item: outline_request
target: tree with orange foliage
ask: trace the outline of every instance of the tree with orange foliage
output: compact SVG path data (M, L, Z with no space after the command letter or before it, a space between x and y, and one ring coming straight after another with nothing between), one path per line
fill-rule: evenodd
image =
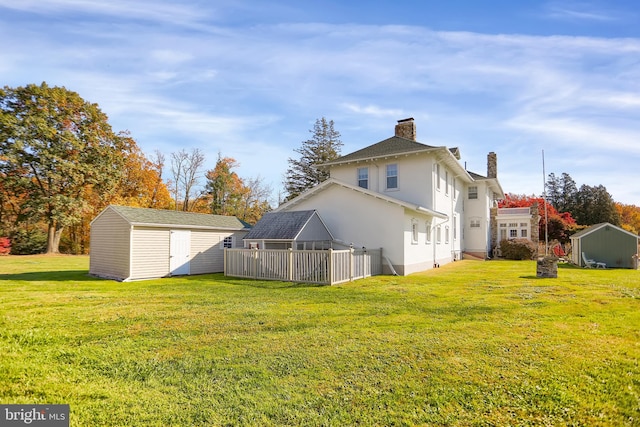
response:
M635 234L640 234L640 207L633 205L628 205L616 202L615 207L620 217L621 221L621 226L622 228Z
M269 188L263 185L260 177L248 180L246 184L232 169L239 166L238 162L230 157L222 157L220 153L214 169L207 172L206 176L207 180L206 189L207 196L210 201L211 213L221 215L233 215L242 220L253 224L259 220L263 214L271 209L268 199L271 192Z

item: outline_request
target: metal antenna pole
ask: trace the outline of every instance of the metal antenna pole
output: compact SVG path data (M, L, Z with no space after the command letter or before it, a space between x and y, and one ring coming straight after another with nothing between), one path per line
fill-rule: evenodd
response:
M543 177L543 198L545 217L545 256L548 256L548 213L546 195L546 178L545 165L544 150L542 150L542 155Z

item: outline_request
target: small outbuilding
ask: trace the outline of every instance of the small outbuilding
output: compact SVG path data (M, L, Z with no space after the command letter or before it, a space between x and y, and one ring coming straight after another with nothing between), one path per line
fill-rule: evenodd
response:
M304 210L302 211L274 212L266 213L255 225L244 238L244 247L254 249L281 249L316 250L329 249L334 239L328 228L315 210Z
M585 266L585 259L593 260L599 263L605 263L608 268L635 268L634 255L638 254L638 242L639 236L609 223L600 223L583 230L571 236L572 254L572 262L580 266Z
M121 281L127 281L171 276L223 272L224 268L224 248L242 247L242 239L252 227L235 217L175 211L109 205L91 222L90 265L89 274Z

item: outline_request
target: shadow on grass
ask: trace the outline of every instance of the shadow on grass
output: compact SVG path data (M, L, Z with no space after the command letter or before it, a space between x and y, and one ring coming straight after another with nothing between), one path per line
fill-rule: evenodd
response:
M567 263L558 263L557 267L559 271L560 270L583 270L583 268L579 266L573 264ZM551 278L539 277L536 275L522 275L524 276L519 276L519 278L524 279L537 279L542 280L549 279Z
M306 288L325 287L330 286L325 284L308 283L290 282L286 282L274 280L260 280L245 278L226 277L221 272L216 274L211 274L188 276L181 276L182 279L187 281L194 280L205 282L209 281L214 282L219 282L236 286L242 286L266 289L287 289Z
M42 281L53 282L86 281L96 281L103 280L89 275L87 270L68 270L66 271L53 271L31 272L12 274L0 274L0 281L24 281L35 282Z

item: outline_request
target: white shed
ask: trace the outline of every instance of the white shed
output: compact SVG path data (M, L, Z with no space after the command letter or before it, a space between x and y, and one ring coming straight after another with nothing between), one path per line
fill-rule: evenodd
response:
M111 205L104 209L91 223L90 270L91 275L123 281L127 281L181 275L223 272L224 248L242 247L243 238L251 227L235 217L175 211L116 206Z

